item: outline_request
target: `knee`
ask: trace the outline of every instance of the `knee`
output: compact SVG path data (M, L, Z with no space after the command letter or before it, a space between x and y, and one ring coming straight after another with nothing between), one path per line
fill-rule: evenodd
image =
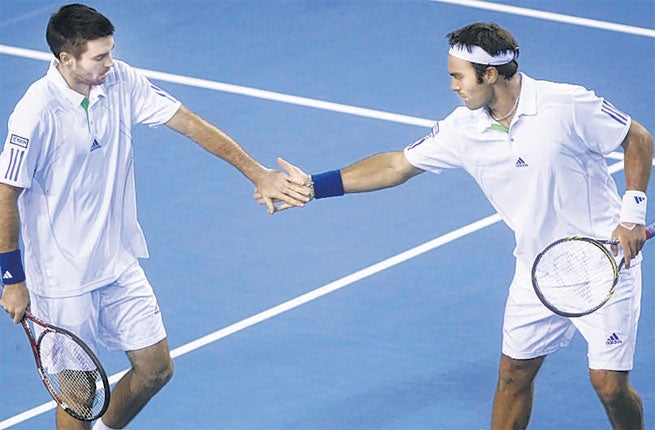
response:
M150 364L140 372L143 383L149 390L156 391L162 388L172 378L174 371L174 366L172 361L169 356L168 358Z
M498 388L518 392L530 390L533 384L534 380L544 358L525 360L516 360L503 356L500 363L498 373Z
M173 362L169 357L167 360L155 369L155 371L153 374L153 380L161 386L165 385L172 378L174 371L174 366Z
M599 371L591 371L590 376L591 382L598 396L604 404L611 404L623 397L629 390L629 386L627 378L627 372Z
M516 384L518 375L516 374L514 366L509 365L511 364L501 362L501 363L498 369L498 381L499 385L503 385L508 386Z
M509 392L514 392L518 393L526 390L530 388L532 384L532 379L525 377L521 374L511 370L511 369L504 370L500 369L498 375L498 389Z

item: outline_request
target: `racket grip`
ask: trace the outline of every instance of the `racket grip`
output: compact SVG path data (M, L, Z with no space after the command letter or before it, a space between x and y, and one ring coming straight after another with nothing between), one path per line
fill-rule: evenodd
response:
M651 239L651 238L655 237L655 223L649 224L651 225L646 226L646 233L647 239Z

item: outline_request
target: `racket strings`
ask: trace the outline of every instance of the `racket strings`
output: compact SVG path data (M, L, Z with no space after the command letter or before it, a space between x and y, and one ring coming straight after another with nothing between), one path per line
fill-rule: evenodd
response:
M45 377L61 401L63 407L70 410L81 419L91 419L97 415L103 407L105 402L105 392L103 380L95 362L84 348L67 335L56 332L45 332L39 343L39 353L44 370Z
M612 258L604 248L593 243L581 240L570 240L561 242L547 250L541 257L535 275L539 287L545 299L558 309L573 313L586 311L603 303L614 285L616 274L615 266L608 260Z

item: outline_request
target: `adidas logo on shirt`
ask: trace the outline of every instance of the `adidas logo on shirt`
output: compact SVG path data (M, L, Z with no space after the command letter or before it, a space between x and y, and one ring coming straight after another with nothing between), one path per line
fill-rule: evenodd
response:
M614 345L621 344L622 342L622 341L615 332L605 341L606 345Z
M91 146L90 151L91 152L92 152L97 149L100 149L101 147L101 146L97 141L95 138Z
M520 157L516 160L515 167L519 168L522 167L529 167L528 163L527 163Z

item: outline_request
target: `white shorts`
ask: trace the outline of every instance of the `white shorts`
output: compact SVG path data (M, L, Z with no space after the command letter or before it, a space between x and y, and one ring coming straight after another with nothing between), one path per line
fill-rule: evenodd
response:
M110 350L133 351L153 345L166 337L166 333L157 301L152 288L139 264L135 263L126 270L115 282L79 296L60 298L46 298L31 293L31 310L35 316L51 324L67 329L81 338L97 354L99 344Z
M509 290L504 319L502 352L513 359L530 359L549 354L569 344L576 330L580 332L588 344L589 369L623 371L632 370L640 310L641 290L641 264L636 264L628 269L622 268L614 295L602 308L588 315L575 318L567 318L556 315L549 310L539 301L532 286L530 269L518 262L515 275Z

